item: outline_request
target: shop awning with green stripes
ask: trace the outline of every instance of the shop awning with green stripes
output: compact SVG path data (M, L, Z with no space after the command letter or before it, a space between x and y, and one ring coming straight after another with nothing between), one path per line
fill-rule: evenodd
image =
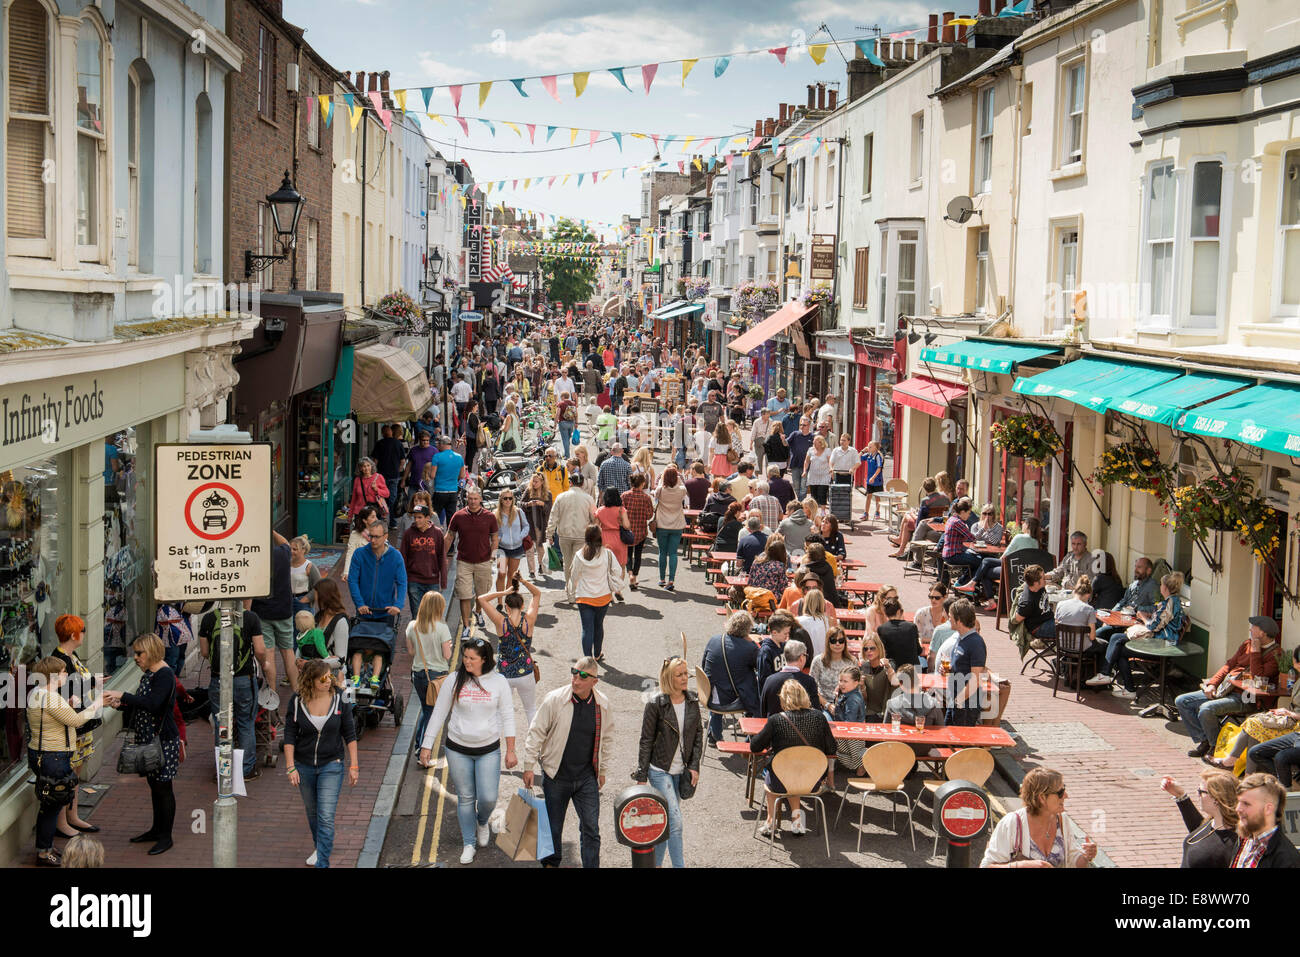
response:
M1251 385L1254 380L1220 374L1195 371L1137 393L1129 398L1112 405L1110 409L1164 425L1172 425L1181 414L1194 407Z
M1173 427L1188 433L1232 440L1291 456L1300 456L1300 385L1275 382L1255 386L1181 414Z
M1062 348L1003 341L990 341L969 339L937 348L924 348L921 353L921 359L925 362L1010 374L1018 364L1029 360L1060 353Z
M1013 388L1015 392L1034 397L1063 399L1101 413L1140 392L1179 377L1179 369L1115 361L1101 358L1085 357L1032 377L1018 377Z
M680 317L690 313L696 312L704 309L704 303L678 303L671 307L656 314L655 318L660 320Z

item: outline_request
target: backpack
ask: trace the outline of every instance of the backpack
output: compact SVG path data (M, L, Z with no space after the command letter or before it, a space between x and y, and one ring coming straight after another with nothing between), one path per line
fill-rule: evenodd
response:
M298 655L304 659L328 658L328 650L323 629L314 627L301 634L298 638Z
M716 534L721 516L716 512L706 511L702 511L699 517L699 523L702 530L712 535Z
M751 612L761 614L771 614L776 608L776 598L771 590L755 586L745 586L745 600Z
M233 644L235 651L235 660L232 673L237 674L245 667L251 658L253 648L251 640L243 647L244 653L240 655L242 635L242 613L233 616L232 626ZM220 630L221 624L220 613L215 610L211 613L213 617L212 633L210 637L213 651L217 649L220 638Z
M562 420L568 422L576 422L577 417L574 406L570 405L565 408L565 409L562 415Z

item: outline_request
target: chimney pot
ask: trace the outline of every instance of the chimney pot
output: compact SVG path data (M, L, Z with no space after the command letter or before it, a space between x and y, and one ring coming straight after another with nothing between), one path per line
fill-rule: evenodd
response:
M904 58L909 61L916 58L916 41L910 38L904 41Z
M776 134L776 121L772 118L768 118L765 124L764 135L770 137Z
M960 44L965 44L967 37L967 25L961 23L957 28L957 42Z
M939 34L938 30L939 18L938 14L928 14L928 20L927 43L934 44L939 41Z
M755 121L754 136L757 137L763 135L763 121L760 119Z
M838 91L832 88L829 92L828 109L832 111L836 109L838 95Z
M779 121L783 123L785 122L787 115L787 104L783 103L779 105Z
M942 12L942 30L941 35L943 43L951 43L955 42L955 28L950 24L956 13L949 11Z
M818 82L817 87L817 109L821 110L825 109L825 92L826 92L824 84Z
M380 74L381 89L386 98L389 93L389 83L390 71L386 70Z
M369 82L368 91L378 91L378 76L373 72L369 74Z
M814 85L810 84L807 87L807 109L815 109L816 93Z
M987 16L991 15L991 0L979 0L979 4L978 8L980 16Z

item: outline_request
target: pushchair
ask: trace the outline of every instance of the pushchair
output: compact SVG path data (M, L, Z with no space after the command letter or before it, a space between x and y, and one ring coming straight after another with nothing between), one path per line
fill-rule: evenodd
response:
M368 657L368 661L364 660L359 674L350 676L355 678L353 712L357 736L359 740L367 727L377 727L385 714L390 712L396 725L400 726L405 702L395 691L390 679L396 639L396 617L388 616L383 618L356 618L349 623L348 668L350 672L352 657L359 652ZM378 683L370 680L378 667Z

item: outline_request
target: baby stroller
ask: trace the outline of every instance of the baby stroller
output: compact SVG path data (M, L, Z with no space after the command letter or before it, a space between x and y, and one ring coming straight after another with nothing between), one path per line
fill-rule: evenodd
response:
M358 740L367 727L377 727L385 713L391 713L395 725L400 726L405 702L394 690L391 680L391 667L395 650L396 632L396 617L387 616L382 618L357 618L350 621L348 650L349 668L352 657L358 652L370 657L368 662L363 660L361 673L350 676L355 678L353 712ZM377 667L377 680L371 681Z
M259 672L258 678L259 688L254 724L257 764L268 767L276 767L282 744L280 740L283 721L279 713L280 700L277 692L263 681Z

